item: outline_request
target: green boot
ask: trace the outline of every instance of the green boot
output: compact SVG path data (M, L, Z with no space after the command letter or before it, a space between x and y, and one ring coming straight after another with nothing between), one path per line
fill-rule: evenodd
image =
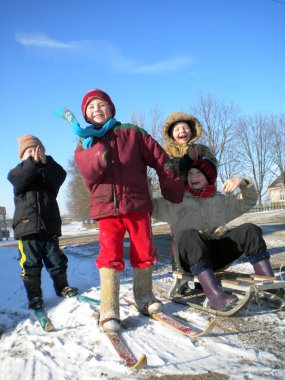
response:
M100 305L100 324L104 331L118 331L120 328L119 300L120 282L120 272L109 268L102 268L99 270L100 274L101 296Z
M162 303L153 295L152 288L152 267L151 266L144 268L134 268L133 273L133 291L135 302L139 310L145 314L149 315L161 312L163 307Z

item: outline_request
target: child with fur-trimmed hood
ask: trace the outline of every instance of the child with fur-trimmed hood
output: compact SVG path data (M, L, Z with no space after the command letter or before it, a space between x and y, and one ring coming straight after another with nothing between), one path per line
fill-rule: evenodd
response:
M209 159L217 168L218 162L215 156L207 146L202 144L194 144L199 138L202 131L202 127L198 119L193 116L192 115L180 112L171 112L167 118L163 126L163 136L167 142L163 147L164 149L171 159L175 168L180 174L185 183L187 179L187 169L189 164L195 160L205 158ZM172 267L174 271L176 267L173 255L174 255L173 249L174 247L172 241L170 255L172 262Z
M184 160L179 160L184 156L188 156L188 159L193 160L204 158L210 159L217 167L218 163L216 157L206 145L200 144L194 144L199 138L202 131L202 127L198 119L191 115L180 112L171 112L167 118L163 126L163 135L167 143L163 147L166 152L172 160L177 170L179 170L183 178L185 164Z

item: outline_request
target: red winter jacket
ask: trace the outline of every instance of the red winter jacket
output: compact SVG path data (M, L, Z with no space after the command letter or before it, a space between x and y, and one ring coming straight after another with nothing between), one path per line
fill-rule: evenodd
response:
M82 176L90 192L90 215L92 219L96 219L134 212L152 212L152 203L148 188L147 173L147 166L154 168L158 175L162 194L164 198L174 203L179 203L183 200L184 190L183 182L173 167L169 158L160 145L144 130L132 124L118 124L100 138L93 137L93 144L88 150L79 145L75 151L75 160Z

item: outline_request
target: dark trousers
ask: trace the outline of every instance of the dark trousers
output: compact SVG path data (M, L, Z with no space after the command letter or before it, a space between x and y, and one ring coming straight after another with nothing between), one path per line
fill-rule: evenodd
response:
M200 273L208 267L211 266L214 271L222 269L244 254L248 257L250 262L255 262L269 257L266 244L262 236L262 230L257 226L251 223L245 223L226 232L223 237L217 240L207 238L194 229L186 230L182 235L178 244L178 248L181 265L186 272L192 271L195 275Z
M59 243L57 235L43 233L41 234L35 234L24 237L19 241L18 245L20 253L20 263L22 270L22 277L29 276L35 277L36 276L40 276L43 265L45 266L51 277L56 277L61 273L66 272L68 259L67 258L59 247Z

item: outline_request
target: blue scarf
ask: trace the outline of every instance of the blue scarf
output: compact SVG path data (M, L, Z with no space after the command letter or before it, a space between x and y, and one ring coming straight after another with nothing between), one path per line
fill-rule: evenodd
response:
M57 116L65 119L72 127L73 133L80 137L84 138L83 144L82 144L84 149L91 147L93 141L93 137L100 137L104 136L106 132L110 130L118 121L114 118L110 118L100 129L96 129L94 125L87 126L85 129L82 128L72 112L66 108L63 108L55 112Z

